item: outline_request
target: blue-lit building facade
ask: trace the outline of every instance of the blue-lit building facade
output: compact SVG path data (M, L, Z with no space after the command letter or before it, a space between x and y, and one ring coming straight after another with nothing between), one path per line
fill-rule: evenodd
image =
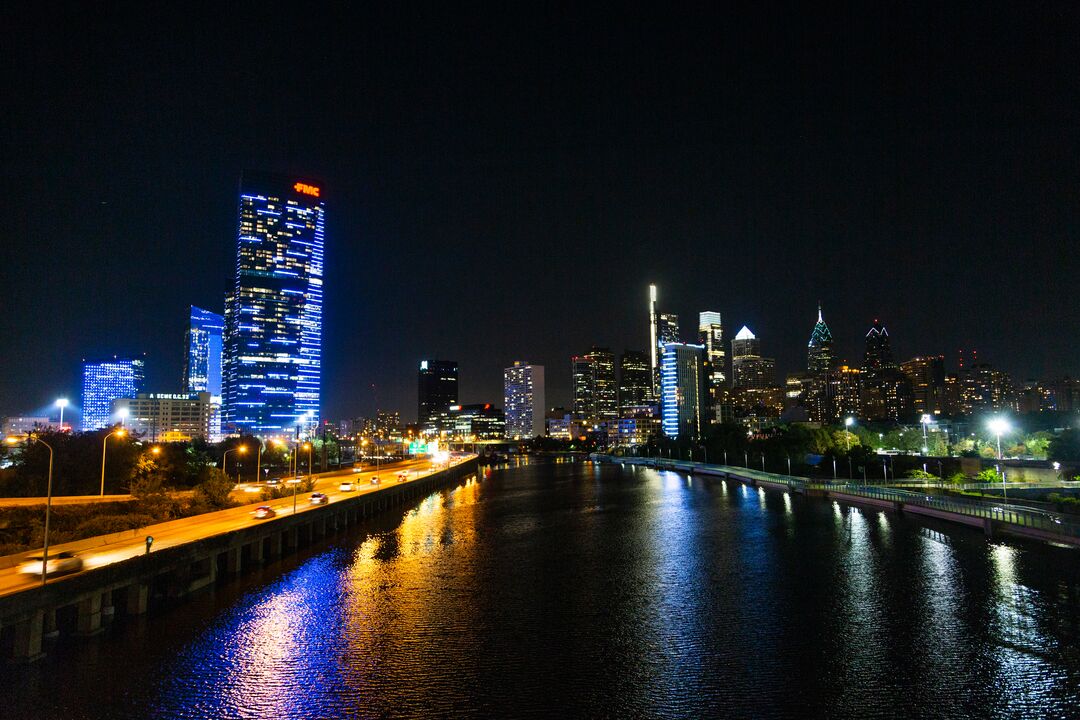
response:
M325 208L320 185L309 180L245 172L241 181L238 218L237 260L235 286L227 298L224 320L223 389L224 430L265 437L304 434L313 430L320 421L321 355Z
M660 363L660 377L662 429L665 435L673 438L682 435L698 437L703 429L702 404L702 391L705 377L703 362L704 346L700 345L669 342L663 345Z
M188 327L185 338L185 355L183 385L187 393L209 392L212 397L220 397L222 393L222 357L224 320L223 316L195 306L191 306Z
M130 398L143 391L145 378L145 361L143 357L122 358L114 357L110 359L92 360L84 360L83 365L82 400L82 428L85 432L112 426L120 419L112 417L112 402L121 398Z

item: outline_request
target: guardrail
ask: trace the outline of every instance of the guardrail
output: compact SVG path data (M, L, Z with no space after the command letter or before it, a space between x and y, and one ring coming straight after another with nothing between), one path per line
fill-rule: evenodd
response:
M1001 503L936 496L903 489L845 482L814 482L806 478L770 473L737 466L714 465L684 461L642 458L622 458L614 456L594 455L597 460L724 476L782 485L801 492L816 491L826 494L835 493L891 502L901 509L905 506L914 506L989 521L995 524L1040 531L1074 545L1080 543L1080 523L1052 512Z

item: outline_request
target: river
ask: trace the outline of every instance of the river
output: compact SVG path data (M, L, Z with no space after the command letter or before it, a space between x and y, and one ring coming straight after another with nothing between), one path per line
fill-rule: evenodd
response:
M220 585L192 601L120 623L94 639L59 643L40 664L7 670L9 694L0 715L23 718L370 718L375 717L1080 718L1080 555L1077 550L985 537L975 530L672 472L578 462L539 461L493 469L280 564Z

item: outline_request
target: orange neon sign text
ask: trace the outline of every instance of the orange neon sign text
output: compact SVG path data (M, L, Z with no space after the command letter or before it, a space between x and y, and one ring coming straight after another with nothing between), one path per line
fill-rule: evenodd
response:
M293 187L295 191L316 197L320 197L320 188L308 184L297 182Z

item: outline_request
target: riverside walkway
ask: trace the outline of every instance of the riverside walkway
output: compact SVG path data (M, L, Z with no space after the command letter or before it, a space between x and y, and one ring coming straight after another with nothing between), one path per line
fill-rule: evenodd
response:
M938 496L912 490L843 481L823 482L797 476L771 473L743 467L656 458L624 457L597 454L590 457L597 461L636 465L732 479L752 485L792 491L801 494L828 498L855 504L867 505L936 518L981 528L989 536L1002 533L1080 547L1080 523L1060 514L1006 503Z

